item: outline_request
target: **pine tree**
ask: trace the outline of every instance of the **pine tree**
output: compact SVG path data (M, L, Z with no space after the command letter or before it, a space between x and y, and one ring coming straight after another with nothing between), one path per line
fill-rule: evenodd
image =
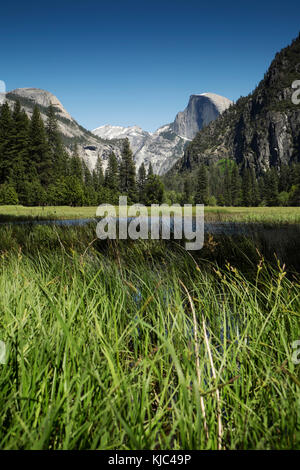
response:
M148 206L152 204L160 204L163 202L164 192L164 186L159 176L153 174L148 177L146 182L143 200L144 204Z
M83 189L84 191L84 204L87 205L95 205L97 202L96 190L95 192L93 177L86 163L83 160L82 165L83 165L84 185Z
M83 171L82 162L79 156L78 146L76 142L71 158L69 162L69 172L70 176L75 176L81 183L83 180Z
M96 192L100 191L104 184L104 176L103 169L102 160L100 156L98 156L95 168L93 171L93 185Z
M93 180L92 175L87 165L84 161L82 161L83 175L83 177L84 185L88 187L93 187Z
M205 165L201 163L199 170L198 169L197 181L195 199L195 204L207 204L208 202L208 180L207 169Z
M105 186L109 189L118 193L120 184L119 176L119 172L118 161L116 156L112 151L109 156L107 169L105 175Z
M231 188L232 204L233 206L237 206L241 204L241 179L239 173L238 167L235 163L232 168L231 177Z
M29 141L29 128L30 122L25 112L21 108L20 102L18 100L15 104L13 114L14 125L13 148L14 157L13 172L13 180L21 205L25 202L26 197L25 192L25 181L27 181L27 177L30 166Z
M211 195L212 196L214 196L221 205L224 205L223 190L223 176L221 173L220 166L216 164L214 164L209 167L209 176L208 183ZM220 196L222 196L222 197L220 201Z
M292 206L296 206L299 207L300 205L300 181L299 184L295 185L293 185L291 193L290 192L289 202Z
M133 154L130 148L129 141L127 138L124 145L120 167L120 187L121 193L128 196L130 202L135 202L137 199L136 174L135 166L133 158Z
M293 186L299 184L300 180L300 163L295 163L291 165L290 170L289 181L291 186Z
M268 206L277 206L279 202L278 201L278 177L277 172L275 168L272 168L266 173L265 178L265 184L266 202Z
M13 148L14 138L14 123L9 106L8 106L7 102L2 105L1 109L0 120L0 184L7 182L12 176L14 164L14 152Z
M138 186L139 202L143 202L144 195L145 191L145 187L147 178L146 175L146 171L144 163L144 161L139 168L138 173Z
M66 177L66 192L68 205L75 206L82 206L84 203L85 197L82 182L79 178L73 175Z
M250 169L246 168L244 171L242 180L243 184L242 193L242 198L243 206L249 207L252 206L253 194L253 182Z
M47 121L46 130L51 159L52 161L52 177L54 180L61 177L62 175L67 176L67 163L68 157L65 150L58 128L57 120L54 107L50 105L47 113L48 117Z
M186 178L184 181L183 190L182 201L182 205L191 203L191 187L190 180Z
M30 206L40 206L44 205L48 203L48 194L42 186L38 178L33 178L35 179L26 180L24 186L25 186L24 193L25 197L24 204Z
M285 191L285 192L289 191L291 184L290 172L290 168L286 165L282 165L280 169L279 182L278 188L279 192L281 192Z
M148 178L154 174L152 164L150 161L148 168L147 178Z
M260 197L258 185L254 168L251 168L250 172L251 174L251 185L252 189L251 200L251 205L255 207L258 206L258 205L260 201Z
M33 179L37 177L43 186L47 186L51 182L52 172L52 163L49 148L47 141L45 127L38 108L39 107L35 106L31 120L29 133L30 139L30 143L29 147L31 162L31 166L29 170L30 179Z
M0 204L9 205L15 205L19 203L18 197L17 193L13 184L9 183L5 183L1 185L0 186Z
M231 173L231 169L229 164L228 163L230 162L226 162L226 164L224 174L224 202L226 206L231 206L232 204L232 190Z
M69 203L68 198L68 192L66 182L66 180L64 176L63 176L57 180L54 184L49 185L48 189L47 190L47 201L49 204L57 206L62 205L66 205Z

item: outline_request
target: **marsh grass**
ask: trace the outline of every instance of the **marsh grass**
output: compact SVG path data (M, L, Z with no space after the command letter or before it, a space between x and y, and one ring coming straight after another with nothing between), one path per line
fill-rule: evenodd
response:
M300 207L211 207L207 206L205 209L205 218L206 222L214 222L218 221L223 222L238 222L254 224L258 223L268 225L295 224L299 224L300 220Z
M7 362L0 366L0 448L7 449L264 449L291 449L300 447L300 411L299 366L292 362L292 342L300 338L300 318L299 277L293 272L289 277L281 261L275 258L274 265L267 263L250 242L244 255L249 259L246 264L240 252L246 246L244 241L234 241L240 251L235 264L228 260L230 241L206 237L205 249L198 256L189 254L178 243L153 241L102 243L94 239L94 226L72 228L44 226L20 227L1 227L0 250L0 338L7 343ZM221 258L221 240L225 251ZM205 432L203 406L207 428Z
M0 208L0 222L28 221L41 220L64 219L95 217L96 211L96 207L82 207L60 206L39 206L29 207L18 205L2 205Z
M276 224L284 224L288 223L295 224L300 222L300 207L231 207L205 206L205 218L206 222L236 222ZM43 220L91 218L95 217L96 213L97 207L77 207L63 206L27 207L19 205L10 205L8 206L0 205L0 222L9 222ZM118 208L116 205L116 212L118 215Z

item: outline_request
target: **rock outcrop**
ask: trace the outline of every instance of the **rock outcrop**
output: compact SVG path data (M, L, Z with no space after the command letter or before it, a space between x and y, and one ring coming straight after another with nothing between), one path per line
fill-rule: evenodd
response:
M117 156L120 156L123 143L121 140L113 140L115 141L101 139L79 125L66 110L58 99L51 93L45 90L34 88L19 88L5 94L5 98L12 109L15 102L18 99L29 117L31 117L35 104L39 107L43 119L46 123L47 117L47 110L49 105L53 105L57 114L58 127L66 147L70 152L75 142L78 143L79 154L91 169L95 167L98 156L102 157L104 170L106 168L109 154L114 151Z
M211 93L202 93L204 94L192 95L191 94L188 105L184 111L178 113L172 126L173 131L178 135L184 138L191 140L195 137L199 130L200 130L214 120L228 108L233 103L228 99L219 95Z

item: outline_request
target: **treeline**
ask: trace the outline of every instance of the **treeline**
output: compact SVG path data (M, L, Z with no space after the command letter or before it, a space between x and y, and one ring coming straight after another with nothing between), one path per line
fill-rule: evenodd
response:
M248 168L241 170L233 160L222 160L209 166L201 164L197 172L186 176L182 185L180 191L168 191L167 196L172 202L187 203L195 203L208 205L229 206L300 206L300 163L296 163L290 166L284 165L278 170L274 167L268 170L262 175L257 177L253 168ZM174 178L174 186L178 188L178 183ZM172 180L167 186L172 185Z
M186 176L182 185L182 178L179 183L174 176L167 175L166 184L170 190L166 192L160 177L154 174L150 163L148 170L143 163L137 172L128 139L125 140L120 160L114 153L109 154L107 169L103 172L102 159L98 158L95 169L91 171L79 155L77 144L71 153L64 147L58 128L55 110L52 106L48 107L46 124L42 119L39 108L35 107L30 120L17 100L12 111L6 102L0 108L0 204L45 205L98 205L102 203L118 204L120 195L127 195L129 203L141 203L148 205L155 203L203 203L207 205L232 206L300 206L300 162L290 166L284 165L279 169L272 168L257 177L253 168L240 169L233 160L222 160L209 166L202 164L197 171Z
M99 157L95 169L91 172L85 162L80 158L76 144L71 155L64 146L59 131L54 107L50 106L47 113L47 121L45 125L37 105L34 109L30 120L18 101L12 111L6 102L0 107L0 204L45 205L98 205L102 203L118 204L119 195L127 195L129 203L139 202L147 204L163 202L164 188L159 176L153 174L151 164L147 172L144 165L140 167L137 178L133 155L127 139L125 142L120 162L114 153L109 154L107 170L103 172L102 161Z

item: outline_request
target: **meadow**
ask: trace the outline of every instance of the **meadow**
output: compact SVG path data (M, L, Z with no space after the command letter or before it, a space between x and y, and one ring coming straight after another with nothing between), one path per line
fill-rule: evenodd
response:
M62 227L39 225L0 226L0 338L7 346L5 365L0 363L0 449L300 449L300 365L296 364L293 343L300 338L300 276L291 264L299 238L297 232L292 241L281 246L281 258L275 257L273 247L267 248L263 239L206 235L204 248L198 253L187 253L181 244L173 241L100 241L95 238L95 228L92 224L82 227Z
M300 207L233 207L205 206L205 220L210 221L247 222L272 223L300 223ZM28 207L17 205L2 206L0 208L0 221L29 220L42 219L46 220L51 219L68 219L91 218L96 216L97 207L90 206L82 207L60 206ZM115 211L118 213L118 206Z

